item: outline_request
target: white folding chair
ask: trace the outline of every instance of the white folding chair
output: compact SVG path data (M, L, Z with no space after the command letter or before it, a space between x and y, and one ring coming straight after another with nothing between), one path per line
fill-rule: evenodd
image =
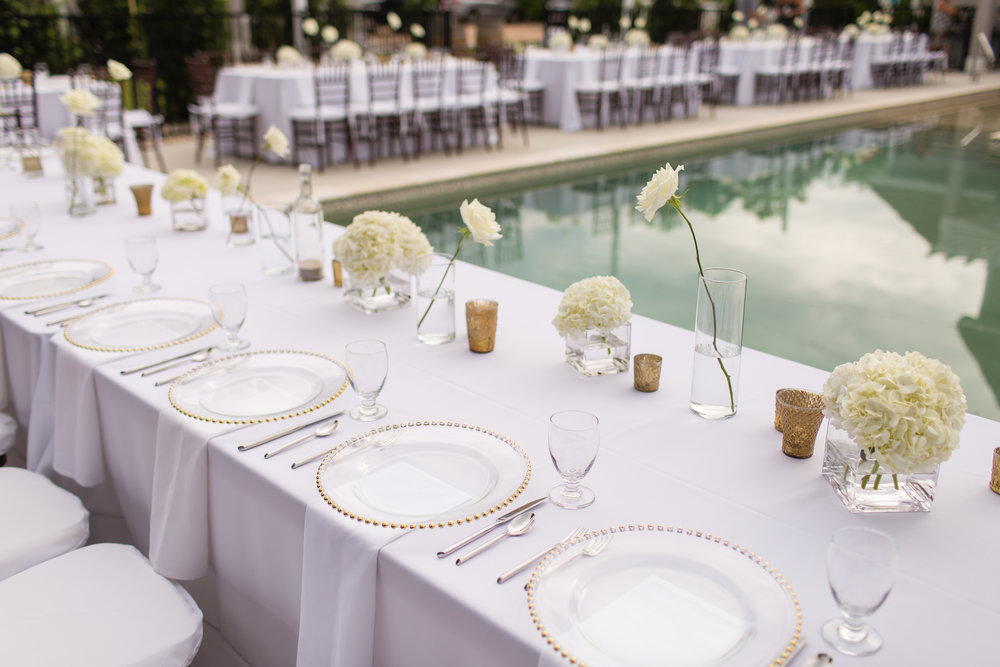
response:
M38 564L82 546L89 537L89 513L75 495L60 488L43 475L22 468L0 467L0 557L0 581Z
M202 613L192 598L182 587L155 573L148 561L132 546L117 544L97 544L78 549L35 566L0 582L0 640L4 665L105 667L149 665L159 667L184 667L192 662L200 646L202 637Z

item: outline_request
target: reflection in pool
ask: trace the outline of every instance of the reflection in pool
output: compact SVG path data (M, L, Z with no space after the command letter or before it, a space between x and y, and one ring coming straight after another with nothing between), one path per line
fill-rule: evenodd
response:
M1000 253L1000 229L997 224L1000 189L1000 152L991 151L990 133L1000 130L1000 107L982 107L922 117L895 124L861 125L779 145L748 146L722 154L664 155L663 160L687 165L681 180L686 212L696 226L704 266L738 267L750 275L744 342L750 347L828 370L878 348L898 351L917 350L948 363L961 378L973 414L999 419L1000 375L1000 271L995 270ZM561 290L578 279L599 274L616 274L630 289L637 313L690 329L695 313L696 273L690 236L679 216L658 214L650 224L633 208L635 198L658 163L514 194L481 199L495 211L506 235L493 248L463 248L462 259ZM440 252L453 252L457 238L459 202L475 193L462 193L426 214L410 215Z

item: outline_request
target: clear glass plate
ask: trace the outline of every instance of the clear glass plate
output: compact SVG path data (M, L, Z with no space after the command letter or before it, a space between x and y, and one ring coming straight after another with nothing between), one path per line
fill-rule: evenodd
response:
M347 387L346 373L341 363L322 354L302 351L252 351L230 356L195 367L172 383L169 392L170 405L189 417L211 422L244 424L285 419L316 410L337 398Z
M536 568L529 583L529 604L535 625L568 657L587 664L638 667L755 667L785 664L801 637L801 609L789 583L758 554L742 546L701 531L652 525L631 525L590 532L550 552ZM608 534L612 540L595 556L582 553L595 535Z
M20 219L7 216L0 217L0 240L5 240L14 236L18 233L23 225L23 223Z
M199 300L182 298L150 298L124 302L103 307L69 323L64 330L65 337L70 343L86 349L115 352L147 350L173 346L202 336L217 327L208 302Z
M18 265L0 269L0 299L34 299L56 296L76 292L104 281L113 273L113 266L102 261L81 259L69 259L67 260L50 260Z
M330 505L351 518L388 527L421 528L431 524L440 526L479 519L499 509L522 492L530 479L531 463L523 450L507 437L478 426L444 421L422 421L380 427L341 443L320 465L317 481L320 492Z

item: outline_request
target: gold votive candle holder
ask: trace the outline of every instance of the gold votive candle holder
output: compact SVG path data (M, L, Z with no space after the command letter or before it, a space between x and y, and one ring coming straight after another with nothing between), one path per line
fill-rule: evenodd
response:
M800 389L783 389L778 391L776 399L780 416L783 436L782 441L782 452L788 456L796 458L808 458L812 456L818 431L823 418L823 400L821 395Z
M788 388L782 388L775 391L775 406L774 427L778 432L782 432L782 421L781 417L779 400L778 398L781 392L788 390Z
M42 175L43 169L40 156L36 154L25 154L21 156L22 169L23 173L29 176L37 176Z
M634 388L639 391L646 392L654 392L658 390L660 378L662 362L662 357L658 355L649 353L640 353L633 356L633 374Z
M333 286L338 287L343 287L343 267L341 262L333 258L332 263Z
M472 352L485 353L493 351L495 344L495 340L498 310L498 304L495 300L481 299L466 301L466 317L469 348Z
M152 200L153 184L137 184L129 187L135 199L139 216L147 216L152 214Z
M990 486L991 490L1000 495L1000 447L997 447L994 451L992 473Z

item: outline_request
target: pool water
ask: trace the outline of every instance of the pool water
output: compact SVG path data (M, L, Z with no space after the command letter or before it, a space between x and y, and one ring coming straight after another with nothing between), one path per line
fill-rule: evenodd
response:
M916 350L945 362L960 376L972 413L1000 420L1000 271L994 270L1000 256L1000 139L991 142L989 134L1000 130L1000 107L985 106L907 117L905 122L877 121L781 143L741 146L716 154L663 155L662 161L534 189L482 198L496 213L505 236L492 247L465 246L461 259L560 290L579 279L595 275L615 275L630 289L636 313L689 329L693 327L697 281L692 239L680 216L663 208L650 224L634 209L635 198L654 170L668 161L686 166L680 179L685 211L696 228L703 265L739 268L749 275L744 341L747 346L827 370L879 348L901 352ZM412 216L440 252L453 252L461 223L457 208L469 191Z

